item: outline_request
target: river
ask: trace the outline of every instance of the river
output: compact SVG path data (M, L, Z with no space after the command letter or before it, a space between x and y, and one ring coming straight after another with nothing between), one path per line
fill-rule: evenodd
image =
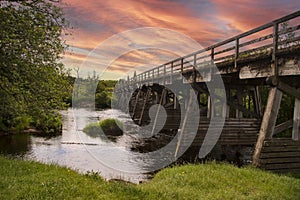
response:
M0 153L16 157L21 157L27 160L33 160L45 163L55 163L61 166L66 166L81 173L94 172L98 172L104 179L121 179L136 183L148 179L149 175L147 173L156 161L153 157L149 156L145 157L141 153L130 150L132 140L137 137L141 130L139 126L135 125L129 117L120 111L116 110L90 111L83 109L76 110L70 109L62 112L64 118L62 135L50 138L39 137L27 134L20 134L0 137ZM119 137L116 141L107 140L100 137L91 137L84 133L82 130L86 124L100 120L105 118L117 118L125 124L126 129L123 136Z

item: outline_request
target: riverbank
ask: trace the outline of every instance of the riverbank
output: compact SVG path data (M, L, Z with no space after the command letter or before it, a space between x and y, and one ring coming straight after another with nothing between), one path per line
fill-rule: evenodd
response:
M110 181L109 183L96 174L82 175L72 170L54 165L47 165L35 162L4 158L0 155L0 199L72 199L76 198L83 199L299 199L300 195L300 179L282 175L282 176L251 168L239 168L225 164L212 164L178 166L165 169L156 174L154 178L148 182L138 185L122 182Z

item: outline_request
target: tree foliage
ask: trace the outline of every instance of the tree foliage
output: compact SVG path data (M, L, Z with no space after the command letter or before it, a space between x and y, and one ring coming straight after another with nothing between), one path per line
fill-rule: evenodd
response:
M19 126L19 129L26 128L19 125L26 121L37 128L49 133L59 131L61 124L57 111L65 106L62 101L68 90L68 80L65 78L66 72L60 60L65 46L61 37L62 31L66 24L62 10L56 5L49 1L36 0L34 1L0 1L0 95L0 129L4 130L15 129Z

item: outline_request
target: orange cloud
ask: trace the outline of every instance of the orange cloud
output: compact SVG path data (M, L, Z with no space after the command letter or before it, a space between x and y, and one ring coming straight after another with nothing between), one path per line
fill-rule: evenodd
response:
M210 0L215 6L217 11L218 19L225 21L231 26L243 32L264 24L281 17L295 11L297 7L300 8L300 1L289 0L285 1L279 0L268 0L264 1L258 0L246 0L242 1L236 0Z
M280 0L269 1L247 0L243 1L233 0L217 0L203 1L193 0L189 1L179 0L128 0L124 1L120 0L101 1L97 0L64 0L64 7L67 17L75 27L74 33L67 42L76 50L75 54L66 57L67 64L72 65L72 58L76 64L84 60L84 55L87 55L89 51L95 48L107 39L115 34L132 29L144 27L158 27L170 29L184 34L194 39L204 46L208 46L225 39L258 26L289 13L293 11L296 6L300 7L298 1L287 0L287 2ZM160 57L169 58L170 55L162 53L163 57L149 51L140 51L136 52L131 52L121 57L113 63L109 70L113 71L124 72L136 66L144 65L148 65L150 60L154 63L165 62L165 60ZM159 34L157 35L135 35L134 38L126 38L128 41L128 45L134 45L129 42L135 41L139 45L158 45L163 43L178 44L178 48L182 48L185 53L185 42L181 38L171 37L173 41L168 38L160 39L156 39ZM89 56L89 66L82 66L83 68L92 69L98 66L105 67L100 64L103 63L93 56ZM105 53L101 52L104 55L113 54L116 50L108 46ZM115 43L113 48L123 48L117 46Z

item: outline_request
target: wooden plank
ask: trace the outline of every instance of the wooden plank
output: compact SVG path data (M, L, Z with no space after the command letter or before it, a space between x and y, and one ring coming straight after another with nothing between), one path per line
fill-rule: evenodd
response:
M291 59L285 59L285 60L284 64L279 66L279 75L282 76L298 75L300 74L300 70L299 59L296 63L294 58L289 58Z
M278 28L278 23L274 23L273 28L273 39L272 56L272 61L271 65L272 71L272 77L273 75L275 79L278 80L278 74L279 76L278 71L279 73L278 66L278 59L277 55L278 49L278 42L279 38L278 33L279 26Z
M139 123L140 126L142 123L144 113L147 102L151 91L150 92L150 88L148 88L145 99L143 105L141 112L140 118L138 123Z
M235 43L235 51L234 64L234 68L237 68L237 61L239 57L239 38L236 38Z
M153 125L152 129L151 136L153 136L155 132L155 128L157 127L157 120L159 115L160 109L161 104L162 106L163 100L164 99L165 99L167 91L167 90L168 89L164 88L162 93L158 108L157 109Z
M263 114L262 115L263 111L262 110L261 99L259 91L259 86L255 86L254 93L254 98L256 111L258 115L259 118L261 118Z
M273 146L271 147L282 146L300 146L300 141L296 141L289 138L273 138L273 139L269 141L270 140L265 141L264 143L264 147L269 147Z
M273 34L270 34L266 35L262 37L248 41L249 42L245 42L239 45L239 47L242 47L252 44L263 41L269 39L273 37Z
M268 169L271 171L275 173L300 173L300 168L297 168L293 169Z
M235 46L233 46L228 48L215 52L214 55L216 55L230 51L235 49Z
M211 97L208 93L207 98L208 96L207 105L207 118L211 118L213 114L212 102L211 101Z
M269 158L281 158L294 157L292 158L300 157L300 152L298 151L294 152L274 152L262 153L260 157L260 159Z
M281 131L285 131L285 130L290 128L293 127L293 120L289 120L276 126L273 133L273 136L277 134L283 132Z
M135 100L135 104L133 110L132 119L134 119L135 115L138 102L140 97L141 91L141 89L139 89L138 93Z
M262 153L277 152L300 152L300 146L277 146L275 147L264 147L262 151Z
M183 135L185 131L186 125L187 119L188 121L188 114L187 114L184 116L184 118L183 123L181 128L177 143L175 152L174 157L175 158L177 158L178 152L181 145ZM190 109L192 106L192 100L193 90L190 90L189 97L190 97L188 103L187 107L186 110L187 108L187 113L188 113L189 113Z
M294 113L293 122L292 139L295 140L299 141L300 139L300 100L297 98L295 98L295 102Z
M287 165L296 163L300 163L300 157L291 157L289 158L271 158L261 159L260 161L260 165L268 165L272 164L273 165L277 164L281 164L285 163Z
M229 106L234 106L232 107L236 108L236 118L243 118L243 113L240 111L242 107L243 108L246 110L243 106L240 106L243 104L242 99L242 91L240 87L237 89L237 105L233 104Z
M279 164L274 164L268 165L264 165L261 167L268 170L277 169L300 169L300 163L293 163L285 164L287 163L283 163Z
M300 90L299 90L296 88L292 87L285 83L281 81L279 81L278 84L278 86L277 86L279 90L297 98L300 99Z
M257 63L257 65L253 64L249 64L244 66L240 68L239 75L240 79L248 79L257 78L268 77L272 76L272 71L271 64L266 63L264 64ZM296 61L296 64L294 58L289 58L291 59L285 59L283 64L278 65L278 75L281 76L299 75L300 73L300 68L298 63Z
M274 164L289 163L297 163L299 162L300 164L300 157L285 157L283 158L268 158L262 159L260 160L260 164Z
M269 94L267 103L261 126L259 133L259 136L256 145L253 157L253 165L259 165L259 161L260 155L265 139L270 138L271 138L272 135L274 130L277 117L280 106L280 104L282 96L282 92L278 90L278 89L274 87L275 88L271 88Z

